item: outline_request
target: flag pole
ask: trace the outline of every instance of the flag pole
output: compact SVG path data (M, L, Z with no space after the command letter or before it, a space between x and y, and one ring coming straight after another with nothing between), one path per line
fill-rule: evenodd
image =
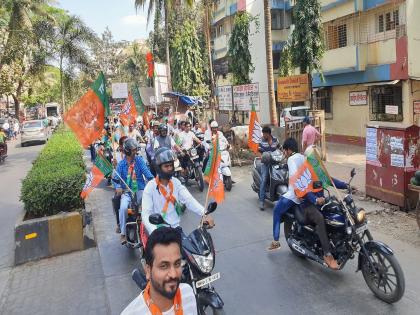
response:
M215 159L217 159L217 147L215 146L218 146L218 135L216 135L216 145L212 140L213 144L213 152L212 161L207 161L210 162L210 170L212 170L212 166L216 165L215 164ZM204 211L207 209L208 205L210 190L212 186L213 174L210 174L213 172L210 172L209 177L210 175L209 183L206 196ZM200 226L202 226L204 217L204 215L203 215L200 222Z

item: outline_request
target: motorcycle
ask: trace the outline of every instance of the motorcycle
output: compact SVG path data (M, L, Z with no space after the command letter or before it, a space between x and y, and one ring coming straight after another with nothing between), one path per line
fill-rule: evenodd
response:
M191 232L188 236L183 233L181 228L179 228L182 234L182 255L184 261L181 282L186 283L192 286L196 298L198 311L198 315L206 315L211 310L213 315L220 315L224 314L223 307L224 303L212 284L216 280L220 279L220 273L212 274L215 263L215 250L211 236L207 230L208 226L201 221L199 227L195 230ZM132 274L132 278L142 291L146 287L147 281L144 272L136 268ZM149 217L150 224L158 225L165 225L169 226L164 220L160 214L154 214ZM217 203L213 202L209 204L206 215L215 211L217 207Z
M185 170L184 179L184 183L187 184L189 179L195 179L199 188L200 193L204 190L204 180L203 175L202 168L200 164L199 157L197 150L197 149L200 145L199 146L191 148L191 149L183 151L184 155L183 158L187 158L188 162L187 166Z
M280 196L287 192L288 188L288 171L287 164L284 159L284 157L280 150L276 150L276 151L264 153L266 154L270 154L269 172L268 181L266 185L266 190L265 199L274 202L278 200ZM254 160L252 172L253 182L251 186L254 191L259 195L259 191L261 183L261 169L262 163L260 157L256 157Z
M3 163L7 157L8 146L7 145L6 141L2 142L4 143L0 143L0 163Z
M374 240L368 228L365 210L356 206L352 196L351 181L356 174L353 168L348 185L348 192L342 201L331 195L329 191L324 189L328 196L320 211L324 217L333 255L339 265L339 270L342 270L348 261L354 258L358 251L358 266L356 271L361 271L367 285L376 297L387 303L395 303L401 299L405 290L405 281L403 272L392 249L385 244ZM327 266L323 259L324 254L317 234L313 226L304 221L303 211L301 207L295 206L283 216L285 237L292 252L297 256L310 259L326 267ZM313 182L314 188L322 188L322 182Z

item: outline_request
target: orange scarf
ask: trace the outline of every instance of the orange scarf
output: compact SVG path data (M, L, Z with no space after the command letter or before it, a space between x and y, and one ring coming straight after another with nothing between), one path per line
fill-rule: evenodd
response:
M173 189L174 191L173 183L170 179L169 182L169 187L170 191L169 192L169 196L168 194L165 187L160 183L159 177L156 177L155 180L158 187L159 191L165 199L166 200L164 206L162 210L163 214L163 218L165 218L169 204L170 203L172 203L175 207L176 199L173 195Z
M149 281L143 293L143 297L147 306L149 309L152 315L162 315L162 313L158 306L154 304L150 296L150 281ZM183 315L181 292L180 288L178 288L173 302L174 306L175 315Z

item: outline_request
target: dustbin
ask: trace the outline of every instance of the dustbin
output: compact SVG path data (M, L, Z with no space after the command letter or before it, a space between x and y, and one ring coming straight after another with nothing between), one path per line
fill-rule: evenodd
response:
M397 127L384 125L368 125L366 132L366 195L373 197L398 206L402 209L408 210L414 207L418 199L418 195L408 189L410 179L419 168L420 160L420 154L419 127L414 125Z

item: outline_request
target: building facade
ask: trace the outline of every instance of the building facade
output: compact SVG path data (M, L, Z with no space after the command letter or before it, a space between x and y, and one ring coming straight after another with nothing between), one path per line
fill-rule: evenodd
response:
M323 80L320 75L313 75L313 85L316 105L325 110L327 139L331 141L364 145L367 124L375 124L401 127L419 123L420 115L416 114L416 101L420 101L420 1L414 0L321 0L325 47L326 51L322 60Z
M253 16L257 16L259 21L260 26L257 33L255 22L251 24L251 35L249 39L251 57L255 70L250 76L252 83L258 83L259 89L260 118L263 123L270 123L269 98L268 94L267 63L265 50L264 13L264 9L263 0L215 0L215 8L213 16L212 38L214 71L217 87L232 85L232 76L229 72L229 62L227 56L230 36L233 28L235 15L242 11L246 11ZM290 33L290 27L292 23L291 15L292 3L288 0L271 0L272 47L273 53L273 59L274 77L276 77L280 59L280 53L287 40ZM248 112L236 112L240 122L247 123L248 117ZM222 109L221 114L231 116L234 110L233 105L230 110Z

